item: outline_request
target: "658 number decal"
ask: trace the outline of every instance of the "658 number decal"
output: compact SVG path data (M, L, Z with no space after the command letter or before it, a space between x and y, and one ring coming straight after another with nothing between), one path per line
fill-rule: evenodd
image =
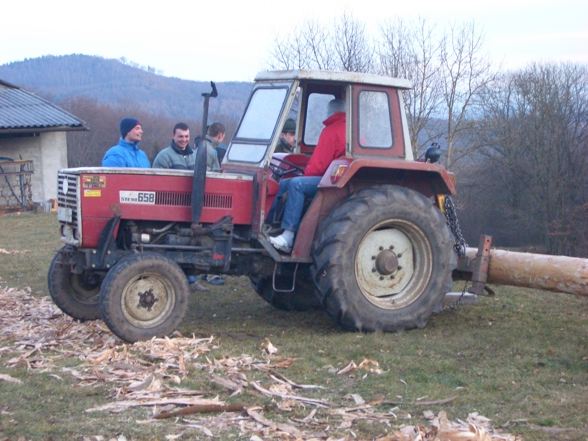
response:
M120 203L133 204L155 204L155 192L126 191L119 191L120 199Z

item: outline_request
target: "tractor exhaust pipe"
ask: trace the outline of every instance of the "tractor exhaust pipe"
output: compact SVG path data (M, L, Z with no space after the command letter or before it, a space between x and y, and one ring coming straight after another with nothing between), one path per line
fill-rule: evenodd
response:
M204 195L206 179L207 157L207 152L204 143L206 138L209 103L210 97L217 97L218 93L214 82L210 82L212 90L210 93L203 93L202 95L204 98L201 136L197 146L195 146L197 150L195 163L193 183L191 203L192 213L192 222L191 229L195 231L200 229L200 221L204 200Z

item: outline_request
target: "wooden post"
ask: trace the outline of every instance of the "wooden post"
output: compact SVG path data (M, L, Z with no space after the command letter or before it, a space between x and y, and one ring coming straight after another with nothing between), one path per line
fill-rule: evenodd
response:
M506 285L539 289L574 294L582 296L588 296L588 259L514 252L491 249L487 283ZM478 250L474 248L467 248L466 255L468 259L475 259Z

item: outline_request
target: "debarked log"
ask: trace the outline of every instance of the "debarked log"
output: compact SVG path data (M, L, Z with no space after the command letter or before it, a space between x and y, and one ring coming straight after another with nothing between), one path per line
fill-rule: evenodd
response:
M515 252L491 249L489 262L487 283L532 288L579 295L588 297L588 259ZM478 250L474 248L467 248L466 255L468 259L474 259Z

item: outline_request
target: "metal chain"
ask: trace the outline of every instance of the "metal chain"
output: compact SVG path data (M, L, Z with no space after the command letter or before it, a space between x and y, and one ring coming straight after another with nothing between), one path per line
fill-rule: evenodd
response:
M441 312L454 309L459 305L466 293L468 288L469 281L465 281L464 287L459 298L458 298L454 304L447 306L442 308Z
M455 243L453 247L454 250L459 257L462 257L466 255L467 244L462 234L456 212L454 204L451 198L447 196L444 202L445 215L447 220L447 224L455 238ZM442 311L453 309L457 307L463 298L468 288L468 281L465 282L461 295L453 305L442 308Z
M447 196L444 202L445 215L447 220L447 224L454 236L456 241L453 247L454 251L461 257L465 256L466 252L467 244L462 234L457 217L456 210L453 202L451 198Z

